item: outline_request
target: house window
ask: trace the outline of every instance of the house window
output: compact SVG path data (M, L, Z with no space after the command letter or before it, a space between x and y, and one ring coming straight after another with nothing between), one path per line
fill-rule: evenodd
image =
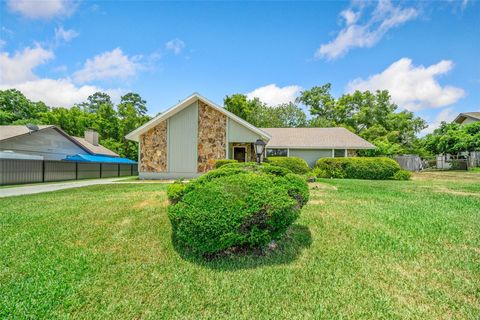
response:
M335 149L334 152L334 156L335 158L340 157L345 157L345 149Z
M288 156L288 150L286 149L273 149L267 148L267 157L284 156L284 157Z

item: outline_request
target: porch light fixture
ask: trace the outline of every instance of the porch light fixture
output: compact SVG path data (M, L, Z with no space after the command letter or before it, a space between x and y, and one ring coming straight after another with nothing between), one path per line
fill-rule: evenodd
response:
M255 143L254 143L256 155L257 155L257 163L260 164L261 156L263 154L265 147L266 143L261 139L257 139Z

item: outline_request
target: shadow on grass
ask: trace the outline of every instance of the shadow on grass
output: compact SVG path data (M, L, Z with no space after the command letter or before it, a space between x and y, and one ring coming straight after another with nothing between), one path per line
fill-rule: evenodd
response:
M257 268L262 266L288 264L295 260L305 248L310 247L312 240L311 232L308 227L302 225L294 224L289 229L282 239L277 241L278 247L274 250L253 250L252 251L218 256L210 259L205 258L194 254L187 248L172 236L172 242L175 249L184 260L212 269L226 271L232 271L236 270Z

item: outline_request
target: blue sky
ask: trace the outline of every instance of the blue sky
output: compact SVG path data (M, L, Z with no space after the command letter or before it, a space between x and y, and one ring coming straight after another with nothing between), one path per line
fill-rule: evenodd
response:
M244 93L272 104L290 101L303 89L330 82L335 96L357 89L363 90L388 89L398 106L415 112L431 124L430 131L443 120L452 120L459 112L480 111L480 1L389 2L331 1L287 2L240 2L80 1L16 1L0 1L0 89L18 88L32 100L42 100L51 105L68 107L98 90L108 91L116 100L122 94L130 91L137 92L146 100L151 114L164 110L195 91L222 105L225 94Z

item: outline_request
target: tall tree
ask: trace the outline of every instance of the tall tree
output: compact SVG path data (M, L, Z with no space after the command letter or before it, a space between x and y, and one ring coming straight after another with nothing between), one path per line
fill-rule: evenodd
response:
M307 125L306 116L302 109L293 103L286 103L273 107L261 102L258 98L248 99L246 95L240 94L235 94L226 97L224 101L225 109L235 114L257 127L302 127Z
M48 107L42 102L33 102L28 99L19 91L15 89L10 89L6 90L0 90L0 125L19 123L38 122L36 120L40 113L48 111Z
M112 101L110 96L106 93L102 92L96 92L88 97L86 101L79 104L77 105L81 108L86 112L91 113L96 113L100 107L100 106L105 105L107 105L113 107L114 105Z
M356 133L377 146L377 150L366 152L370 154L391 154L411 152L418 144L417 134L426 127L425 121L408 111L397 112L398 106L393 102L387 90L373 92L367 91L363 92L357 91L343 95L336 100L330 93L331 85L327 84L322 86L302 91L297 101L309 107L313 117L310 121L310 126L342 126Z

